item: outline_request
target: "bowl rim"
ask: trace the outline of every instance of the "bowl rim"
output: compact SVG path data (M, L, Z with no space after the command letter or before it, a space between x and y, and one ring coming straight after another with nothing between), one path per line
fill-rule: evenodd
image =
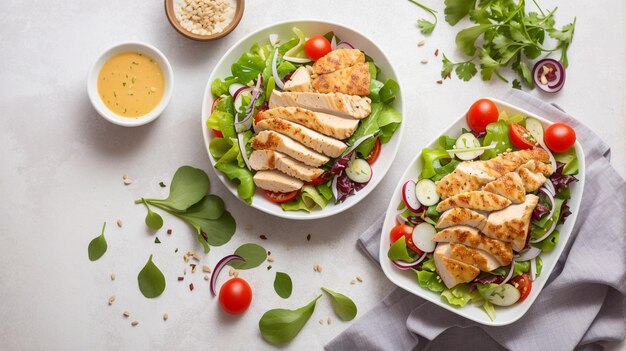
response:
M233 20L220 32L208 35L196 34L189 31L182 26L176 17L175 13L174 4L175 0L164 0L164 6L167 20L178 33L189 39L197 41L209 41L222 38L231 33L238 25L242 19L245 8L245 0L236 0L236 7Z
M556 257L552 267L546 267L545 262L541 273L542 281L538 291L533 289L530 296L523 302L523 310L509 319L496 319L492 321L487 318L477 318L468 313L465 307L457 308L441 301L439 295L435 299L431 291L421 287L416 283L411 288L398 279L398 273L388 263L382 264L382 260L388 261L384 244L384 234L389 222L395 223L395 213L392 220L389 212L397 206L393 200L400 191L401 186L407 178L411 168L416 166L422 154L421 149L407 165L395 188L387 208L381 231L379 251L378 253L381 260L381 268L384 274L393 284L414 295L424 299L458 315L484 325L493 326L504 326L515 322L525 315L546 285L548 278L554 270L559 259L571 237L578 216L586 182L586 166L584 149L577 139L574 145L579 162L579 180L576 184L580 189L580 198L574 203L570 202L572 210L571 227L565 239L562 231L558 246L550 254L555 253ZM538 119L544 124L552 124L557 123L503 100L490 97L483 97L511 110L515 110L524 115ZM460 121L465 119L466 112L463 113L444 129L442 129L439 135L424 146L425 148L437 143L439 137L457 125ZM412 290L415 286L417 293Z
M100 116L114 124L126 127L134 127L144 125L153 121L160 116L167 106L171 98L174 84L174 74L170 62L160 50L153 46L147 43L138 41L125 41L113 45L101 52L90 68L87 78L87 89L90 100L94 108ZM131 118L121 116L108 109L101 100L98 93L97 81L99 73L102 67L107 60L114 55L123 52L127 47L129 51L136 51L144 53L150 56L158 62L164 74L165 86L165 90L160 102L153 110L142 116Z
M406 107L404 100L404 86L401 78L397 73L393 62L382 48L367 35L361 31L344 24L332 21L309 18L300 18L271 23L248 34L237 41L220 59L211 70L203 96L202 110L200 119L205 146L212 168L225 187L240 201L251 207L268 214L281 218L295 220L314 220L329 217L344 212L363 200L380 184L392 166L402 142L405 124L407 120ZM210 141L205 123L204 111L207 110L207 95L212 97L211 90L212 79L227 57L234 51L240 48L243 42L260 33L279 26L294 25L299 23L305 23L322 24L342 28L353 32L369 42L382 54L381 58L387 62L390 69L385 71L385 76L395 79L399 86L400 104L399 109L403 119L392 138L397 140L391 155L391 160L389 166L381 172L382 176L360 191L364 193L363 197L358 201L336 205L337 210L330 210L333 208L326 208L322 210L310 212L292 211L284 211L279 207L275 211L253 204L249 204L239 197L234 190L226 184L227 181L223 175L214 168L215 162L208 149Z

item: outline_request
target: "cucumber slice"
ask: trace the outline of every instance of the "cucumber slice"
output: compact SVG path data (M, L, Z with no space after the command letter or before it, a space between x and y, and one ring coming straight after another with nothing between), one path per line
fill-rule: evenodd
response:
M478 157L484 153L484 150L467 151L463 151L463 149L468 149L478 147L482 146L481 145L478 139L471 133L464 133L456 140L454 153L459 159L464 160L472 160Z
M413 230L412 235L412 239L417 248L418 248L424 252L429 253L435 251L436 242L433 241L432 238L437 232L434 226L426 222L422 222L416 226Z
M540 144L540 145L544 146L544 130L542 125L540 121L536 119L529 117L526 120L526 128L530 133Z
M493 286L485 290L479 288L479 293L487 300L493 304L499 306L509 306L514 304L518 301L521 296L519 290L510 284L497 285L495 284L489 284Z
M345 171L348 178L355 182L360 183L367 183L371 179L372 175L372 170L370 165L363 159L358 158L351 161L350 162Z
M439 202L440 198L436 191L436 185L432 180L428 179L422 179L417 183L415 188L416 196L419 202L423 205L427 206L431 206Z

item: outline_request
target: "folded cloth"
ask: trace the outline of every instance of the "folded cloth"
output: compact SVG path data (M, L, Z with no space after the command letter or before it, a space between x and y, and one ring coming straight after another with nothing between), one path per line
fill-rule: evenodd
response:
M507 326L491 327L475 323L398 288L341 334L325 346L326 350L502 350L602 350L606 342L617 342L626 338L626 219L626 183L609 164L609 147L591 130L557 108L518 90L512 90L503 98L508 102L553 121L563 121L573 126L585 152L586 182L577 220L571 236L547 284L530 309L521 319ZM359 244L370 257L377 262L383 215L359 239Z

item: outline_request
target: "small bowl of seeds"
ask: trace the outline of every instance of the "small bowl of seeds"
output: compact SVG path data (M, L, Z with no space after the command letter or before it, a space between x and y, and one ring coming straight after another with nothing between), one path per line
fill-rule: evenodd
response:
M170 23L179 33L188 38L200 41L208 41L218 39L223 37L230 33L239 23L243 15L244 9L244 0L165 0L165 7L167 18Z

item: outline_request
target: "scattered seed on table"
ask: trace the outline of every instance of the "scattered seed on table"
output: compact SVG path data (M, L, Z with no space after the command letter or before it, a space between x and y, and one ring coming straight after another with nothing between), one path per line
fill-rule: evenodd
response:
M133 182L132 181L127 175L124 175L123 178L123 182L125 185L129 185Z
M191 256L197 261L200 261L201 259L201 258L198 254L194 253L193 252Z
M356 279L357 281L362 282L363 282L363 278L361 276L357 276Z
M319 264L315 264L314 267L314 271L319 272L321 273L322 271L322 266L318 263Z
M185 276L187 273L187 268L184 268L183 272Z
M428 59L422 59L420 62L420 63L425 64L429 63L428 62Z
M328 325L332 324L332 320L331 317L328 317L327 319L327 323Z
M434 56L438 56L439 52L439 49L436 49L434 53Z
M202 270L203 272L207 273L211 273L211 269L208 265L204 264L203 263Z
M357 282L353 279L353 280L350 281L350 284L353 285Z
M184 261L187 262L189 261L189 256L186 254L184 254L183 257Z
M204 276L204 280L207 280L208 281L210 277L208 276L210 275L206 274Z
M260 239L265 240L267 240L267 236L265 235L260 235L260 237L259 235Z
M436 83L441 85L443 82L442 80L437 80Z
M131 326L133 326L133 327L138 325L138 321L134 320L131 322Z
M253 229L253 225L251 224L245 224L244 229L247 230L251 230Z
M308 234L306 238L308 242L309 241L311 240L311 234Z
M108 305L112 305L115 300L116 296L115 298L115 295L113 295L109 297L108 301Z
M196 265L194 264L190 264L191 268L191 272L194 273L195 273L196 267Z
M168 229L167 232L168 235L171 235L172 233L172 229Z
M123 221L120 219L118 219L117 222L117 226L121 228L123 225Z
M184 279L184 277L183 276L179 276L178 279L178 281L183 281Z
M130 315L129 311L124 311L123 314L124 317L129 317Z
M320 325L323 325L324 324L324 320L322 319L320 319L319 322Z
M425 45L425 40L420 40L420 41L416 44L420 47Z
M166 321L167 321L169 317L168 314L169 313L164 313L163 316L163 320Z
M273 257L269 256L267 259L267 261L271 263L271 262L275 262L274 261Z
M190 283L189 286L190 291L193 291L194 290L194 286L193 283Z
M110 279L113 281L116 279L116 274L115 273L111 273Z

